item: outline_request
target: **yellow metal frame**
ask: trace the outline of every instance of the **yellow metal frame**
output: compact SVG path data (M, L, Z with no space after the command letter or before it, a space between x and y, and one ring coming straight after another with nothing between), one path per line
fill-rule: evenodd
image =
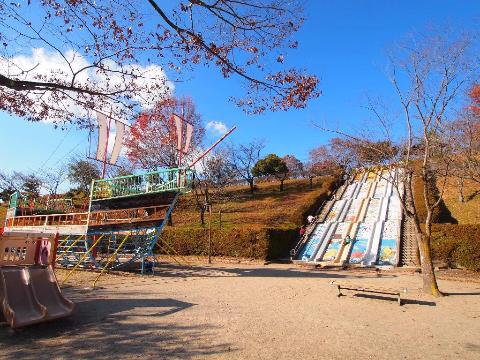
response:
M61 253L62 254L57 255L57 258L59 258L63 256L74 246L75 246L77 242L81 240L84 236L86 237L86 235L81 235L68 247L68 248ZM64 242L63 240L62 243L58 246L60 247Z
M62 284L63 286L66 282L75 271L78 267L85 259L89 254L97 245L104 235L103 233L85 253L77 263L67 275L63 281L62 280Z
M60 247L69 240L69 239L71 235L67 235L67 237L61 241L61 243L57 246Z
M100 272L100 273L96 278L93 283L93 287L97 286L96 285L96 284L101 276L105 271L108 266L114 258L123 245L126 241L129 238L130 234L127 234L115 251L111 254L107 261L107 262Z

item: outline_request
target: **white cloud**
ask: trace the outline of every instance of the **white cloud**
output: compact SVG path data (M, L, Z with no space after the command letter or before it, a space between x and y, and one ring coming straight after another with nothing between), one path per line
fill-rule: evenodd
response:
M15 79L45 81L68 84L72 81L74 73L82 69L75 78L75 84L86 85L95 90L102 92L123 90L132 98L126 100L144 109L151 108L162 97L173 92L174 87L161 67L156 65L143 66L138 64L131 64L125 65L121 68L113 60L106 60L102 62L103 67L109 69L108 73L101 72L95 67L88 67L92 63L79 53L71 49L64 52L64 58L59 52L50 52L42 48L33 48L30 54L17 55L9 58L0 56L0 73ZM77 100L75 93L69 92L74 99L64 99L59 103L58 98L49 93L32 92L29 96L37 103L43 101L59 111L52 113L46 121L68 121L64 114L68 111L77 117L86 117L91 114ZM112 115L120 116L122 112L118 107L113 106L113 109L99 109L105 112L113 111ZM127 91L130 89L142 89L138 91ZM127 77L123 74L133 75Z
M206 124L206 128L211 134L216 135L222 135L226 133L228 129L227 128L226 124L222 123L224 122L216 121L211 121Z

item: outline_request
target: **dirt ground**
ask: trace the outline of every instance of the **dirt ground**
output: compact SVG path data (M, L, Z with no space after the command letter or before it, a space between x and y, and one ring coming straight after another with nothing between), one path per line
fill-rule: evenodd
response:
M88 289L95 274L90 272L78 272L64 289L65 295L76 302L76 311L70 318L13 332L4 322L0 324L0 358L7 359L98 358L102 359L163 358L261 359L480 359L480 280L473 276L461 282L459 274L450 275L445 271L441 274L440 287L450 296L434 299L420 294L421 276L412 272L395 270L378 272L362 270L339 271L304 268L289 264L231 264L225 263L185 265L160 264L155 275L109 275L102 277L96 290ZM407 289L405 305L400 306L392 299L349 293L340 299L330 281L366 286ZM65 271L57 270L59 281L65 277Z

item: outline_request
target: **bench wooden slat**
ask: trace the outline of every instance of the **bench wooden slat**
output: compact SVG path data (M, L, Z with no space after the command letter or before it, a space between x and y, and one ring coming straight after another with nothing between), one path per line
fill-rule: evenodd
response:
M406 292L406 289L402 290L390 289L372 288L364 287L357 287L349 285L335 283L335 281L332 281L331 284L336 286L338 291L338 297L341 297L343 295L341 291L343 290L347 290L361 292L365 292L379 294L396 296L397 297L397 301L400 306L402 305L401 294L402 292Z
M393 295L396 295L401 293L401 291L397 290L383 289L371 288L351 287L338 285L341 290L348 290L366 292L377 293Z

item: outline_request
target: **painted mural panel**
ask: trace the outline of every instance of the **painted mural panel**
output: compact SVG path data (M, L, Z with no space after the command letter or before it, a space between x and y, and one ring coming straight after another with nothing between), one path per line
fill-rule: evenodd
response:
M299 258L303 260L307 260L312 256L316 249L319 245L323 235L327 227L327 225L323 223L322 224L318 224L310 236L310 237L307 243L303 248L299 255Z
M355 190L357 183L353 183L349 185L348 184L347 188L344 193L342 197L342 199L350 199L352 197L353 193Z
M369 202L364 222L373 222L377 220L379 212L380 212L381 201L382 200L373 198L369 200Z
M341 246L342 242L344 238L344 235L348 229L349 223L341 222L343 223L339 223L334 233L331 238L331 240L321 260L322 261L331 261L335 260Z
M354 180L357 181L357 182L361 180L364 174L363 172L360 172L356 174Z
M392 198L390 199L390 203L388 208L387 217L388 220L397 220L401 219L402 211L399 197L396 195L392 195Z
M378 264L381 265L396 265L397 261L397 249L399 226L399 220L387 220L384 224L381 236L381 242L379 251Z
M373 232L374 223L360 223L358 227L357 232L353 240L351 253L350 256L349 263L356 264L360 263L363 259L366 253L368 245L369 240Z
M329 213L326 219L327 223L329 221L334 221L342 210L342 207L345 202L345 200L338 200L333 204L332 208Z
M385 180L381 180L377 185L375 191L373 195L373 198L377 199L381 199L384 195L385 194L387 185L387 181Z
M353 200L348 210L344 220L346 222L356 222L357 220L359 210L362 203L362 202L361 198L360 200Z
M359 192L357 196L357 199L361 199L366 197L370 188L371 184L372 183L366 182L364 183L363 183Z

